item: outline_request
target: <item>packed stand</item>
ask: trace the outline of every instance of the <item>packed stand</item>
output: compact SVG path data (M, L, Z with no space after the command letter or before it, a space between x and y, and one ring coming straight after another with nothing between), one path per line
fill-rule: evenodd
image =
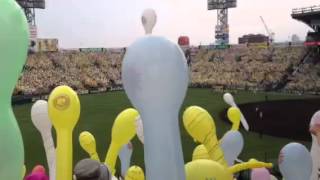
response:
M290 69L297 65L305 53L305 49L301 47L281 48L260 48L251 47L247 48L232 48L225 50L215 50L201 49L194 59L191 67L192 75L192 83L196 86L202 86L217 87L222 86L227 89L231 88L248 89L265 89L268 85L277 83Z
M106 52L76 52L68 51L66 52L40 53L29 55L28 59L21 76L16 86L15 94L32 95L47 94L55 87L63 84L68 85L74 89L79 91L83 90L103 88L107 88L116 84L121 84L120 70L121 68L121 62L123 54Z
M256 89L265 90L268 86L276 84L289 72L296 68L302 58L306 53L306 49L302 47L276 47L270 48L247 47L235 47L223 50L203 48L197 49L191 58L191 85L195 87L222 87L226 89ZM90 52L68 51L61 51L59 52L30 54L21 76L16 86L14 95L36 95L47 94L55 87L64 84L68 85L78 91L103 88L108 88L121 85L121 65L124 52L119 52L115 53L109 52ZM292 81L284 88L287 90L299 90L308 91L320 89L320 81L318 80L320 65L305 64L294 77L290 77Z

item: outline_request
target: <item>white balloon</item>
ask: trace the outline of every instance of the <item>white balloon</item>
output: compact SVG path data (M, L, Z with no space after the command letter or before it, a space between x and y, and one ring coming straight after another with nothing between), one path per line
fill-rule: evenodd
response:
M233 96L229 93L225 93L223 96L224 101L229 105L232 107L235 107L239 109L241 113L241 123L245 130L248 131L249 131L249 126L247 122L240 109L235 102Z
M282 148L282 149L279 156L279 168L285 180L306 180L310 178L312 171L312 161L311 156L309 152L306 148L306 147L298 143L291 143Z
M121 171L122 177L125 177L126 173L130 166L131 158L133 150L133 146L131 142L127 143L129 144L124 145L121 149L120 154L119 152L119 156L121 163Z
M148 9L144 10L144 11L142 15L142 23L145 30L145 33L148 34L152 34L152 31L155 25L157 20L157 16L155 11L152 9Z
M229 93L225 93L223 96L224 101L229 105L233 107L236 106L233 96Z
M243 137L239 131L228 131L223 137L221 140L221 147L224 153L225 160L227 161L228 165L229 166L233 166L235 161L237 158L241 153L243 149L244 145Z
M144 142L144 137L143 128L143 124L140 116L138 116L136 120L136 126L137 136L141 143L143 144Z
M48 105L46 101L42 100L37 100L33 105L31 109L31 119L34 125L39 131L42 134L44 134L48 132L49 131L51 132L52 125L48 115Z
M44 147L46 153L47 161L49 169L49 174L50 180L55 180L56 164L56 159L55 148L52 136L52 131L51 133L52 126L48 113L48 105L46 101L42 100L37 100L33 105L31 109L31 118L34 125L37 128L41 135L43 141Z
M181 180L185 179L184 162L183 158L178 119L178 114L186 93L188 85L188 69L185 57L181 49L175 44L162 37L152 36L146 36L135 41L132 45L128 47L126 54L123 61L122 72L122 80L126 93L134 107L138 110L143 121L144 139L144 146L146 173L146 179L153 180Z
M320 163L320 147L319 143L320 137L320 127L319 129L320 121L320 111L317 111L313 116L311 119L310 124L310 130L312 138L311 155L313 163L313 167L312 174L310 180L318 180L319 175Z

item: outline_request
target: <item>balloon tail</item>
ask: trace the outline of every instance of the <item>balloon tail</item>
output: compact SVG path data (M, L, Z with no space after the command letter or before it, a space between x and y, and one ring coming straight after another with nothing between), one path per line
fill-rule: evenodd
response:
M105 163L111 171L113 175L115 174L115 170L116 160L120 149L118 145L117 145L112 142L108 150L107 155L105 161Z
M240 122L238 121L239 122L234 122L232 125L232 126L231 130L236 131L238 131L240 126Z
M51 131L49 133L42 135L43 140L44 144L45 151L46 153L47 161L49 169L49 174L50 180L55 180L56 166L56 155L55 148L52 136Z
M247 122L242 113L241 114L241 123L245 130L248 131L249 131L249 126Z
M90 158L99 162L100 162L100 159L98 154L96 153L98 152L92 152L94 153L90 154Z
M57 164L56 171L56 179L59 180L71 180L72 178L72 158L73 160L72 153L73 146L72 143L72 131L64 131L66 130L58 132L57 133L57 146L56 153L57 155L56 160Z
M270 163L261 162L253 159L248 162L238 164L233 166L227 169L233 174L244 170L256 168L262 168L264 167L267 168L271 168L273 165L274 164Z

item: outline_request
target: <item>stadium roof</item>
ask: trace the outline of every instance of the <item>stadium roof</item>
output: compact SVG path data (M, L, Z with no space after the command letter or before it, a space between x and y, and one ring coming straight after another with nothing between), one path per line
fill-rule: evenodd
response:
M303 22L309 25L310 27L315 28L315 26L318 26L317 23L319 21L320 17L320 4L319 6L315 6L304 8L293 9L291 17L295 19Z

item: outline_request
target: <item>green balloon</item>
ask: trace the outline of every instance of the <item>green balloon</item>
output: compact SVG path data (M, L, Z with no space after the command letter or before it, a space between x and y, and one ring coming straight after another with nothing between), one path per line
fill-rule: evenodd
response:
M11 97L16 83L21 73L22 68L26 60L28 47L29 36L27 20L21 7L17 4L15 0L0 0L0 83L1 81L0 88L0 180L22 180L21 176L24 162L24 152L22 138L21 134L11 107Z

